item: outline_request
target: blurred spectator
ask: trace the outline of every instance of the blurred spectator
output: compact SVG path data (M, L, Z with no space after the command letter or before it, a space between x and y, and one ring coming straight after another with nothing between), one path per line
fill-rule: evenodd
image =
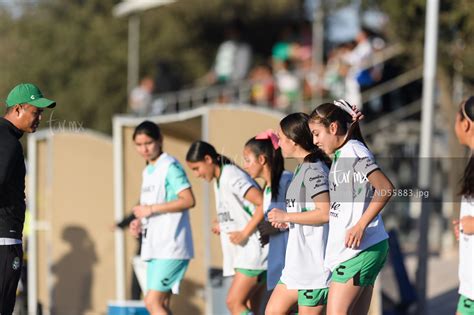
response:
M345 61L345 55L349 53L355 44L351 43L343 43L334 48L329 54L325 72L324 75L324 86L325 90L329 93L329 97L336 99L342 98L346 98L346 88L345 79L347 75L349 69L349 65Z
M154 93L161 94L159 93L164 93L172 91L176 91L180 89L182 85L182 81L178 74L179 72L176 67L172 67L169 61L158 61L156 64L156 73L154 81L155 82Z
M215 59L214 66L210 73L207 74L205 78L207 84L223 84L244 79L246 77L250 67L252 56L252 51L250 46L245 42L241 38L243 26L240 20L234 20L225 32L226 40L220 44Z
M292 30L290 26L286 26L281 32L278 41L273 45L272 50L272 58L273 62L278 61L286 61L294 58L297 53L299 45L296 44Z
M140 81L140 85L134 88L131 92L129 98L129 107L132 113L139 116L144 116L151 112L152 95L154 88L154 80L150 77L145 77Z
M370 87L375 84L380 82L382 79L385 65L383 63L374 64L370 71L370 82L371 84L364 87ZM368 105L369 112L379 113L383 110L383 106L382 97L378 96L369 100ZM372 49L373 47L374 52L380 52L386 47L385 40L379 36L375 36L371 41Z
M272 70L268 65L261 65L254 67L249 76L251 83L251 100L252 104L266 106L273 105L274 93L275 88Z
M279 109L287 110L293 104L298 101L299 97L300 87L300 83L298 78L295 74L290 71L289 66L290 62L288 60L282 61L284 60L274 59L273 64L276 86L276 92L275 107Z
M346 79L346 100L350 103L362 108L362 103L361 92L360 87L366 85L370 85L370 70L366 69L370 66L370 60L373 54L373 50L366 31L361 29L356 38L356 45L352 51L345 55L344 60L350 67Z
M313 61L310 56L302 59L298 61L297 65L296 76L301 80L302 84L302 95L304 100L312 100L315 95L322 95L323 91L324 81L323 83L324 73L324 68L321 66L313 66Z

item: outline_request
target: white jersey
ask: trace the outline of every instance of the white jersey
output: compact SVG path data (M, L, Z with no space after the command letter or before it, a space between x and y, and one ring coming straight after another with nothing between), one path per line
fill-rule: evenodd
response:
M244 245L236 245L230 242L228 233L243 230L252 217L254 210L254 205L247 201L244 197L248 190L252 187L259 187L257 183L246 173L235 165L230 164L222 165L220 178L214 184L216 200L216 206L220 230L221 245L223 253L223 276L232 276L237 268L260 270L267 270L268 245L261 249L257 230L252 234Z
M282 272L281 281L290 289L316 289L327 288L329 284L330 272L324 266L324 260L328 231L328 224L318 225L310 225L294 224L290 223L288 242L285 261L285 266ZM296 169L293 180L291 182L286 195L286 210L290 213L298 213L308 211L322 211L315 209L313 198L319 194L329 190L327 178L329 170L327 166L319 161L315 163L303 163Z
M270 235L269 240L268 265L267 274L267 289L272 290L277 284L281 277L282 270L285 264L285 256L288 239L288 229L277 234ZM270 186L265 187L264 192L263 207L265 215L265 219L267 220L268 212L275 208L286 210L286 193L293 176L292 172L284 171L281 175L279 183L279 189L277 199L272 201L272 191Z
M142 237L141 256L143 260L158 259L191 259L194 255L192 236L188 210L180 212L156 214L142 221L143 225L142 230ZM170 201L170 196L174 195L175 199L178 193L183 190L191 187L183 170L180 164L176 159L165 153L162 153L153 166L147 166L142 173L142 184L140 202L141 205L161 204ZM170 171L175 169L180 171L172 173ZM171 183L179 183L168 186Z
M326 267L332 271L341 263L354 257L362 251L388 238L380 213L377 215L367 227L360 245L358 249L346 248L345 243L346 231L355 225L359 220L371 202L374 190L367 178L371 173L379 168L375 162L373 155L362 143L356 140L350 140L336 151L329 175L330 197L331 204L329 226L329 234L326 255Z
M459 237L459 281L460 279L459 293L474 301L474 235L468 235L460 232ZM467 198L463 196L461 203L460 218L467 216L474 216L474 198ZM460 230L462 230L462 226L460 226Z

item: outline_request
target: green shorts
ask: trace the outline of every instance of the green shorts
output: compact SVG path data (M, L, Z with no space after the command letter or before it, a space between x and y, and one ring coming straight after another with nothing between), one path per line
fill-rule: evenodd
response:
M240 273L248 277L257 277L258 283L262 283L266 282L267 276L267 271L265 270L245 269L243 268L236 268L235 271Z
M331 280L335 282L344 283L353 278L354 285L359 286L370 286L374 285L377 276L381 270L386 260L388 253L388 240L384 240L360 252L357 256L342 263L333 270Z
M329 288L323 288L325 289L303 290L298 290L298 305L301 306L316 307L314 306L326 305L327 303Z
M474 315L474 300L470 299L463 295L460 295L459 301L457 307L457 312L462 315Z
M157 291L164 292L168 292L172 291L173 286L178 283L182 280L187 269L189 264L189 260L167 259L153 259L148 262L147 269L147 289Z

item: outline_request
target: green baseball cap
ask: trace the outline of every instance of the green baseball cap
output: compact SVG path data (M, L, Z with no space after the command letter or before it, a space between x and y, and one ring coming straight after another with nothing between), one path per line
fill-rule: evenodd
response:
M39 88L33 84L29 83L21 83L14 87L10 92L7 97L6 102L7 108L19 104L29 104L41 108L52 108L56 106L56 102L43 97L43 95Z

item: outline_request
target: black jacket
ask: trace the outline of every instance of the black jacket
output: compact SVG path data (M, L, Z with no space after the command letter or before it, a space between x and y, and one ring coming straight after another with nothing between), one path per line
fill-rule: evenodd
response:
M25 215L25 179L26 171L23 150L19 140L24 133L3 117L0 117L0 238L8 238L21 239Z

